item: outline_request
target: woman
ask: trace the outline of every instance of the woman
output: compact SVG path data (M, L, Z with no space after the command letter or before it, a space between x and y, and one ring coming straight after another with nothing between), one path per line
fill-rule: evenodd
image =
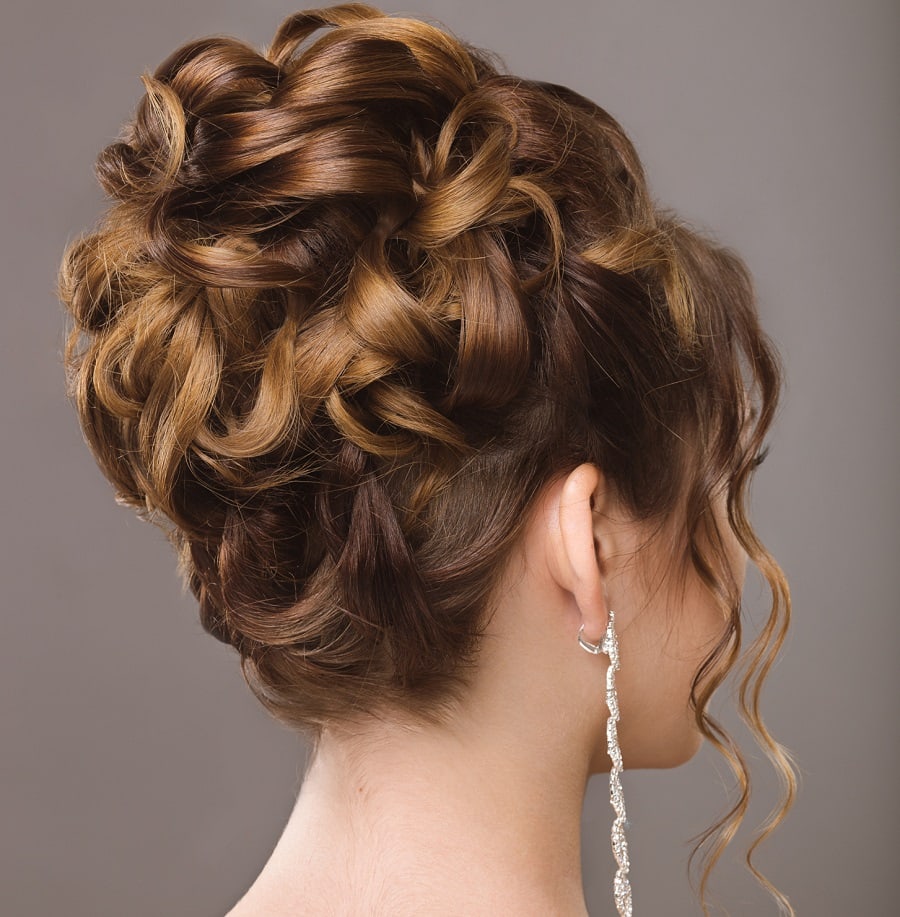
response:
M98 159L98 178L113 202L98 228L68 246L60 273L60 295L74 319L66 354L70 388L90 447L121 500L167 530L208 631L237 649L248 685L275 716L309 736L315 750L292 816L270 860L230 917L263 914L585 914L578 829L589 776L610 772L617 913L632 913L621 768L675 766L692 758L705 736L726 756L740 780L741 798L700 843L708 859L700 889L748 806L748 779L740 752L706 710L711 696L741 655L740 595L748 556L761 568L774 593L769 622L749 653L741 708L787 786L775 825L791 805L795 784L790 758L768 735L757 708L758 690L789 625L788 586L746 521L746 491L776 407L780 376L773 347L758 326L751 280L740 258L652 204L635 148L610 114L568 88L503 74L492 56L425 22L349 3L290 16L263 55L235 39L211 38L185 44L149 76L134 119ZM758 876L789 913L788 900Z

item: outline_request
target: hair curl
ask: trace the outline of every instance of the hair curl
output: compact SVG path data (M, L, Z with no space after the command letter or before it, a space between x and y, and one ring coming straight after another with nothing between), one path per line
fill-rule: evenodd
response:
M388 707L438 719L464 690L496 584L537 494L552 478L586 461L596 463L639 517L665 519L686 495L685 555L720 602L727 619L722 638L696 675L690 696L699 728L729 762L739 782L739 800L699 841L707 862L699 890L704 909L708 874L743 819L749 801L749 772L737 746L706 710L712 694L739 659L742 605L709 510L714 492L727 485L729 524L772 587L770 618L751 648L738 708L783 780L782 800L747 853L747 865L789 914L793 908L750 862L754 848L783 818L794 799L795 777L789 754L771 738L759 713L759 691L789 628L790 604L785 577L753 533L745 512L746 490L779 396L780 374L775 350L758 325L752 281L741 258L651 202L637 153L619 124L602 108L566 87L504 74L496 57L420 20L392 17L361 3L299 12L284 21L264 54L233 38L213 37L184 44L142 81L147 91L119 138L98 155L97 176L112 202L96 229L68 244L60 270L59 295L74 320L64 351L68 382L89 446L122 501L162 527L179 553L181 572L198 600L204 629L237 649L248 685L275 717L315 736L324 724ZM301 47L323 25L333 28Z

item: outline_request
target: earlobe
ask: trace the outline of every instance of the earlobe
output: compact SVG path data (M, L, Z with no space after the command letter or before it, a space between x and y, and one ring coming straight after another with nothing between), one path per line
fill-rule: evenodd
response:
M607 627L608 614L602 571L602 561L598 554L598 546L594 528L596 499L602 483L602 475L595 465L586 463L579 466L567 476L559 493L557 510L559 523L558 536L559 566L565 580L562 584L572 593L581 614L581 622L584 626L582 637L591 643L600 642Z

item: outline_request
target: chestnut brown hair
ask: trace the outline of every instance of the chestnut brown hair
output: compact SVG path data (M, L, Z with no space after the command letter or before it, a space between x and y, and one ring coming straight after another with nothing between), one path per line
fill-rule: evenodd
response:
M388 708L438 721L463 693L500 576L541 488L584 461L596 464L639 518L664 519L684 505L684 566L693 565L726 612L722 638L694 679L691 699L699 729L729 761L739 782L738 802L698 840L707 862L699 891L748 809L749 773L739 749L707 710L709 699L740 657L742 603L710 511L713 494L727 486L729 524L772 588L770 618L749 650L738 706L783 780L782 801L747 853L750 868L790 914L790 903L752 866L751 852L784 816L794 797L795 778L790 757L770 736L759 713L759 690L789 627L790 601L784 576L752 531L745 510L747 488L778 399L780 372L775 351L758 324L751 276L739 256L651 201L638 155L615 118L567 87L508 75L495 57L424 21L389 16L368 5L346 4L291 15L263 53L229 37L188 42L143 79L146 92L119 138L99 154L96 175L112 202L96 228L68 244L60 271L58 293L74 320L64 352L69 386L87 441L120 500L167 531L208 632L237 649L248 685L275 717L315 737L324 725Z

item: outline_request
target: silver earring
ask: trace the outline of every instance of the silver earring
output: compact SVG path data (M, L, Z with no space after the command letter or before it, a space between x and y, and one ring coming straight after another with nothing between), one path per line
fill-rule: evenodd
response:
M610 661L606 675L606 697L609 714L607 721L607 746L612 765L610 772L610 801L616 815L611 829L611 844L617 867L614 882L614 899L620 917L632 917L632 895L628 873L630 868L625 830L626 814L620 776L622 769L622 754L618 743L617 726L619 711L615 682L615 673L619 668L618 644L614 624L614 612L610 609L606 633L600 643L594 645L583 638L584 624L579 631L578 642L581 647L592 654L606 654Z

